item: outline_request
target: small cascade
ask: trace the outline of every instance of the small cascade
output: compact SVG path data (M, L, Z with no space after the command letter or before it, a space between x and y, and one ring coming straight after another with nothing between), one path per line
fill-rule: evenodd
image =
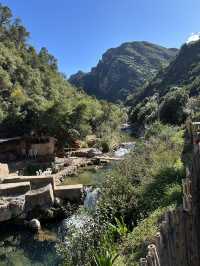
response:
M84 207L89 210L94 210L98 199L99 199L100 194L100 190L101 189L97 188L93 190L91 189L93 188L86 188L86 196L84 202Z
M119 157L123 157L127 154L130 153L133 148L134 148L135 144L134 142L126 142L128 143L123 143L119 145L118 149L114 152L114 156Z
M79 232L83 232L88 225L92 225L93 224L93 220L91 215L85 211L77 214L75 214L68 218L63 220L60 229L60 235L64 238L65 244L69 244L67 238L67 233L73 228L75 229L77 233ZM100 194L100 190L101 189L97 188L93 190L91 187L87 187L85 188L86 196L84 202L84 209L90 211L95 209L97 201L99 198Z
M66 234L68 230L73 227L74 228L77 230L82 230L80 229L84 228L85 224L89 223L91 219L89 215L84 213L84 214L82 213L80 214L75 214L68 218L63 220L62 223L62 231L65 231ZM64 235L66 235L65 233Z

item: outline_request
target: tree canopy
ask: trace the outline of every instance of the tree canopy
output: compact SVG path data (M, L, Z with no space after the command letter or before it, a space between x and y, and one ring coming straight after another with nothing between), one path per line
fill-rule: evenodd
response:
M58 71L57 61L55 57L48 52L44 46L38 53L28 42L29 34L19 19L13 18L11 10L7 6L0 5L0 136L8 136L28 134L31 132L53 135L62 141L63 139L71 136L72 132L78 132L79 138L84 138L85 135L97 132L101 124L106 121L112 121L114 120L119 122L122 117L122 113L118 107L102 101L98 101L93 97L89 97L83 92L70 85L63 74ZM116 121L113 125L116 125Z

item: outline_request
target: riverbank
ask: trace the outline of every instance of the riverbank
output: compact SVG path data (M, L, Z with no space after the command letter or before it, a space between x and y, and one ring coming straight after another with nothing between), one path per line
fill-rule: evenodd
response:
M30 241L35 249L35 253L40 257L40 251L36 249L40 246L41 240L41 232L45 231L49 226L53 228L61 221L72 215L78 207L78 205L74 206L71 206L66 203L62 202L60 206L53 206L41 212L37 213L33 213L28 217L28 221L33 218L38 218L41 222L42 226L42 230L39 234L33 235L27 232L28 227L23 223L17 225L17 226L11 223L7 228L12 232L14 227L17 231L15 234L18 239L18 243L14 249L10 248L4 250L6 255L9 250L13 250L13 255L14 256L5 255L5 265L7 266L9 261L16 256L22 257L22 261L27 261L26 263L21 265L33 265L37 264L36 260L40 261L40 258L36 258L32 259L30 255L28 255L28 259L24 253L27 253L26 249L21 242L21 240L26 239L26 233L30 237ZM69 182L80 181L79 176L81 174L88 176L89 172L91 174L85 183L85 185L97 185L99 180L100 184L101 183L106 174L114 167L110 163L112 160L109 160L109 155L111 159L114 153L113 154L101 155L100 158L87 158L83 157L81 158L69 157L64 160L60 160L60 167L64 167L60 175L56 178L61 185L66 184L71 185ZM57 253L55 246L61 241L59 231L55 241L48 240L47 235L42 244L51 252L47 252L47 256L51 256L50 253L54 252L55 260L50 264L46 264L54 266L60 258ZM11 243L6 242L6 236L2 241L2 246L3 250L6 245L10 246ZM114 164L118 162L120 158L112 161ZM49 247L53 245L53 250ZM69 164L69 161L75 163ZM60 176L62 182L60 183ZM1 251L1 245L0 248Z

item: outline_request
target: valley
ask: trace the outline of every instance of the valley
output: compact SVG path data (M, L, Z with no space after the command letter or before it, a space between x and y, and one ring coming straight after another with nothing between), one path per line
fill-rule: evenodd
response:
M200 45L199 34L192 34L182 45L180 49L167 47L147 41L128 41L106 51L96 65L88 72L80 71L68 77L61 72L61 67L55 56L50 53L46 47L34 45L27 29L6 5L0 4L0 266L189 266L200 266L199 242L200 206L199 202L200 150ZM80 56L79 50L86 39L84 35L84 40L74 44L75 53L74 58ZM67 44L81 34L76 33L68 37ZM77 20L74 16L68 30ZM65 12L65 18L70 16L70 12ZM56 47L62 45L56 41ZM91 49L91 61L94 56ZM51 23L57 23L52 18ZM44 9L49 8L50 2ZM42 35L45 30L41 27Z

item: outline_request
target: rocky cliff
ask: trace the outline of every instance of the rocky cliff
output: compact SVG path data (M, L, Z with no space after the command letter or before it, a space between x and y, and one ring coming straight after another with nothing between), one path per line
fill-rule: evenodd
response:
M147 42L127 42L116 48L112 48L105 52L96 67L92 68L90 73L85 73L80 71L76 74L72 75L69 80L72 84L85 90L89 94L94 95L99 98L111 101L124 100L129 94L133 92L157 74L160 68L166 67L169 63L176 55L178 51L177 49L169 49Z
M200 42L198 39L197 41L188 43L183 45L175 59L170 63L168 67L158 73L158 74L148 85L144 87L144 90L139 92L139 95L138 99L139 101L143 99L148 96L152 96L155 93L159 93L160 96L164 96L173 87L185 87L190 93L190 95L198 95L200 91L199 86L200 88Z

